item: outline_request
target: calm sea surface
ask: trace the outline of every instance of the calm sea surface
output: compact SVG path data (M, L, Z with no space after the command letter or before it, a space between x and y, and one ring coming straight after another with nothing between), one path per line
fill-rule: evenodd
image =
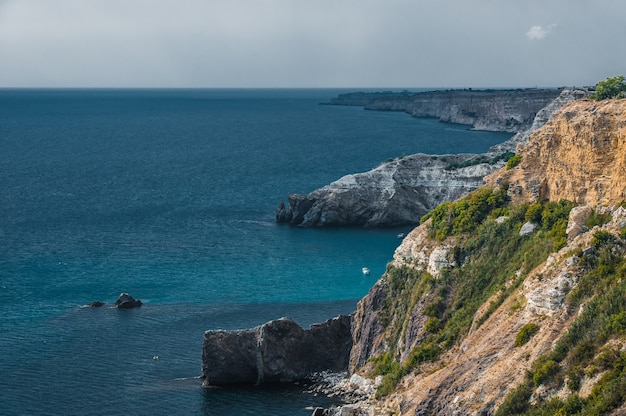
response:
M177 414L186 415L309 415L311 407L328 405L327 399L304 394L301 387L202 389L199 380L202 338L204 330L245 328L288 315L304 326L355 310L356 303L383 272L397 245L397 229L297 229L274 224L274 214L279 201L292 192L307 193L346 174L369 170L388 158L417 152L438 153L482 152L511 135L470 131L428 119L416 119L402 113L369 112L357 107L318 106L344 90L0 90L0 415L44 414L57 415ZM113 303L121 291L144 300L142 308L124 311L108 308L82 309L78 306L97 300ZM363 266L371 268L370 277L360 273Z

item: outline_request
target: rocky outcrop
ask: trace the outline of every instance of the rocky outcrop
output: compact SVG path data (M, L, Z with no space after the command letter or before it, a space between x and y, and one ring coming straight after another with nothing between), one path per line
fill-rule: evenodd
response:
M555 200L564 199L594 207L616 205L626 200L626 154L623 150L626 146L626 100L611 100L601 101L581 100L570 104L556 112L544 127L531 134L527 144L520 145L519 152L522 156L520 164L511 170L497 172L487 177L486 182L492 185L505 181L509 183L509 194L515 201L524 200Z
M492 163L479 163L471 165L473 160L479 160L476 155L456 155L436 156L420 154L399 158L381 165L369 172L347 175L336 181L307 195L293 194L289 196L287 206L281 202L276 214L277 222L308 227L337 226L391 226L419 223L420 217L442 202L456 199L482 185L485 175L504 165L503 161ZM454 168L465 163L471 166Z
M322 188L307 194L290 194L286 204L282 201L276 213L276 222L306 227L343 226L392 226L418 223L421 216L444 201L454 200L483 185L483 177L503 166L502 154L514 150L517 145L526 141L531 133L520 133L504 144L492 148L489 153L480 155L444 155L440 156L417 154L396 159L381 165L368 172L348 175ZM531 128L536 129L542 126L553 112L562 106L588 94L582 90L563 90L557 99L539 112ZM408 100L410 95L395 98L394 102L403 97Z
M428 91L411 94L405 91L401 93L357 93L341 95L335 99L331 100L330 104L345 105L363 105L367 110L388 111L402 111L417 117L432 117L444 122L469 125L478 130L516 132L524 130L530 127L537 112L553 101L561 91L557 89L526 89L504 90L467 90Z
M205 331L202 358L202 374L205 386L233 384L252 384L290 382L305 379L313 373L325 370L346 371L352 342L350 330L351 320L350 316L340 316L319 324L312 325L310 329L304 330L291 319L283 318L269 322L253 329L232 331L216 330Z
M134 298L127 293L121 293L116 301L114 305L119 309L128 309L138 307L142 305L142 301Z

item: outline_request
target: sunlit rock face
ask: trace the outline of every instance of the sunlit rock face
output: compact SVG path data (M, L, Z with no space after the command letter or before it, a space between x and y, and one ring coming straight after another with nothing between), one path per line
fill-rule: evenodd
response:
M587 204L592 207L617 205L626 199L626 100L609 100L601 101L581 100L570 104L555 113L544 127L530 135L528 143L520 146L519 152L522 156L522 161L518 166L508 171L497 172L487 177L486 182L493 185L502 181L509 181L509 195L515 200L557 200L564 199L581 204Z

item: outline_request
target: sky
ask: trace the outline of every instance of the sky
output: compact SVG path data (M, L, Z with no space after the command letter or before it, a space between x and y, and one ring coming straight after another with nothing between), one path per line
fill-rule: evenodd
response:
M452 88L550 87L595 85L599 80L626 73L626 0L196 0L0 0L0 87L225 88Z

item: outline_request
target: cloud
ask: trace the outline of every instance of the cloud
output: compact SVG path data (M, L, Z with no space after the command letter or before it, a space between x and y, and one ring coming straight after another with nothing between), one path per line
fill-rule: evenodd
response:
M551 24L546 27L538 26L540 25L533 26L527 31L526 36L531 40L541 40L548 36L557 25L555 24Z

